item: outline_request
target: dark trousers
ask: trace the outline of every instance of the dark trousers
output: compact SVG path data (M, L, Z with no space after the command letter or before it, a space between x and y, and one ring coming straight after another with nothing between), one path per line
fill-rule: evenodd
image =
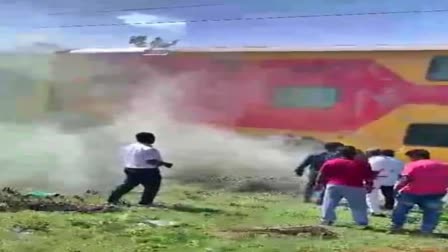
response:
M421 227L421 232L427 234L432 233L439 223L440 218L443 212L443 207L444 203L442 199L444 198L445 194L435 195L417 195L404 193L400 193L397 197L397 205L394 210L392 214L392 221L394 229L401 229L406 222L408 213L411 211L414 205L418 205L421 210L423 211L423 215Z
M381 191L385 199L385 203L384 208L388 210L392 210L394 208L395 200L395 195L394 191L393 186L381 186Z
M311 171L309 172L308 181L305 188L304 197L304 201L306 202L310 202L313 194L314 193L314 189L316 185L317 179L319 172L317 171ZM323 200L325 190L322 190L320 197L316 203L319 204L321 204Z
M147 205L152 204L154 199L159 191L161 183L161 175L159 169L141 169L125 168L126 179L123 184L117 187L111 194L107 202L113 203L117 203L121 197L139 185L141 185L145 188L141 198L139 204Z

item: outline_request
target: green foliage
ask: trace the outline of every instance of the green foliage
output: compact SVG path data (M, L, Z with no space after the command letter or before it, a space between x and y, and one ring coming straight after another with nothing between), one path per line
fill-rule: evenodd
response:
M50 223L48 219L44 217L42 217L38 215L30 215L20 219L15 223L13 224L12 228L18 232L31 232L35 231L44 232L48 232L50 227Z
M350 212L343 208L338 211L338 226L330 229L338 234L339 238L330 240L312 235L283 235L266 233L262 234L229 232L229 230L240 228L313 225L319 222L319 210L316 206L301 204L297 198L284 195L231 193L223 191L206 191L193 187L172 186L169 191L161 195L160 199L173 207L163 209L131 208L123 212L89 214L67 213L39 213L28 211L13 213L0 213L0 252L42 251L99 252L105 251L120 252L230 252L276 252L345 252L358 251L381 252L425 251L440 252L448 250L448 240L440 238L430 238L407 235L391 235L386 233L390 222L387 218L372 218L372 230L360 230L351 226ZM148 220L172 221L180 224L173 226L160 226L148 224ZM448 232L448 227L444 216L439 231ZM413 230L419 227L418 221L407 226ZM419 212L411 214L414 219L421 217ZM127 200L137 200L135 194Z

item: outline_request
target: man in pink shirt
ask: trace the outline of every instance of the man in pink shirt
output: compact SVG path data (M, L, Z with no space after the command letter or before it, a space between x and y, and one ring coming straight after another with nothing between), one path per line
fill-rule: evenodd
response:
M427 150L421 149L415 149L407 152L406 154L412 161L407 164L402 172L400 181L395 185L395 189L398 193L396 207L393 212L392 217L392 232L400 231L405 223L407 215L414 205L418 205L423 212L423 218L421 226L421 233L426 234L431 234L439 223L439 219L443 208L443 198L446 194L448 186L448 165L438 161L430 160L430 154Z
M325 192L322 207L322 225L332 225L336 219L336 209L343 198L347 199L352 215L353 219L357 225L364 227L368 227L368 217L366 199L366 194L370 192L372 187L372 182L374 175L368 162L361 160L355 160L357 153L355 148L351 146L346 146L339 149L339 153L340 157L326 161L321 168L317 181L317 188L321 188L325 186Z

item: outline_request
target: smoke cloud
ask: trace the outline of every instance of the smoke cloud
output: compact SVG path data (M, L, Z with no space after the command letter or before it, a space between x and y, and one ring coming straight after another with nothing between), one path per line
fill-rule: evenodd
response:
M59 71L68 72L72 75L86 75L90 63L90 75L99 73L103 76L111 75L107 83L94 82L91 77L89 88L72 87L59 83L59 103L64 104L76 104L80 107L84 98L89 96L106 101L105 105L96 107L96 114L88 116L80 112L61 110L57 112L42 111L39 115L27 119L19 120L19 110L9 110L9 114L13 114L16 120L5 120L0 126L2 136L0 157L3 167L0 179L0 185L48 190L55 190L65 193L75 193L89 189L108 191L123 179L122 169L118 155L120 146L134 141L134 134L139 131L150 131L155 133L157 138L156 146L161 152L165 159L175 164L174 168L163 170L164 176L172 181L205 183L210 186L235 188L243 190L257 185L266 189L281 190L297 190L298 179L294 177L293 170L303 156L314 150L315 146L302 145L292 150L271 139L242 135L231 130L216 127L198 122L196 117L198 109L208 108L181 107L181 103L193 91L204 76L204 72L190 73L166 76L147 67L139 70L145 72L145 76L131 85L123 83L123 78L131 80L133 76L120 66L103 62L92 67L92 62L77 61L76 65L58 66ZM36 93L38 84L54 77L50 73L44 77L30 76L30 66L21 66L14 70L27 78L22 80L2 81L0 85L6 88L8 95L21 98L23 94L15 92L13 82L28 82L29 89ZM45 103L46 99L42 98L33 105L11 104L23 111L36 110L37 104ZM114 115L105 123L91 124L92 120L97 123L103 120L100 116L105 114ZM49 60L46 64L32 67L47 68L54 67ZM117 73L122 77L120 81L113 81ZM10 68L3 72L12 72Z

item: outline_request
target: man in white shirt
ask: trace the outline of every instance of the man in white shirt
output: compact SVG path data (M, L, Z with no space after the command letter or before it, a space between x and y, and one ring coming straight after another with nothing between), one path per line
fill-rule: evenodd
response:
M393 209L394 203L394 197L393 186L397 181L401 172L404 167L404 163L393 157L394 153L392 150L380 150L376 149L367 152L369 157L368 161L376 175L376 179L374 181L374 188L371 193L367 195L367 202L371 213L375 216L383 216L380 206L380 189L384 195L384 190L386 190L385 199L385 209Z
M384 209L388 210L393 210L395 204L394 185L399 179L401 173L404 168L404 162L401 161L395 158L395 152L389 149L385 149L380 151L387 161L388 166L384 167L387 169L387 177L383 179L383 181L380 189L385 199Z
M374 216L378 216L385 217L385 216L380 207L380 201L379 194L384 178L387 177L386 172L387 161L384 156L382 156L380 149L372 149L365 152L373 172L375 173L375 179L373 183L373 190L367 194L367 202L369 209L370 213Z
M123 184L117 187L111 194L108 200L109 203L114 204L118 203L121 197L133 189L140 184L145 188L141 199L139 203L141 205L149 206L153 204L153 201L159 191L161 182L160 166L171 168L173 164L164 162L158 150L152 146L155 141L155 136L151 133L145 132L141 132L135 135L137 142L125 146L122 150L122 156L124 171L126 175L126 178Z

